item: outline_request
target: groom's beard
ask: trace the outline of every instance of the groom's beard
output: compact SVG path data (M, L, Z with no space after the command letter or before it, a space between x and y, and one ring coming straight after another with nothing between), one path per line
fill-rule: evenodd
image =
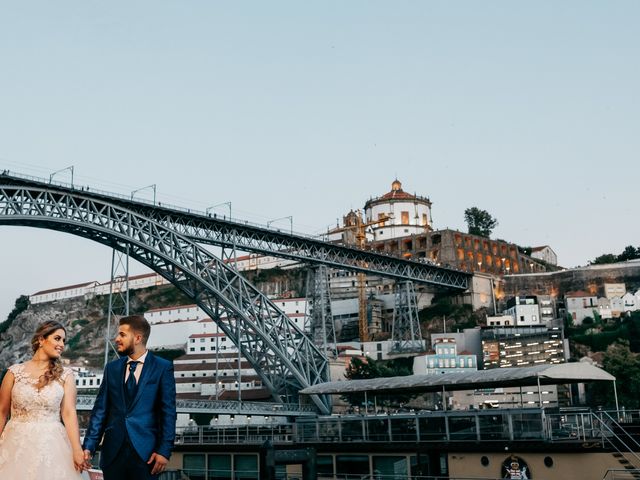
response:
M133 354L134 352L134 346L132 345L130 345L126 347L123 344L123 348L117 352L124 356L129 356Z

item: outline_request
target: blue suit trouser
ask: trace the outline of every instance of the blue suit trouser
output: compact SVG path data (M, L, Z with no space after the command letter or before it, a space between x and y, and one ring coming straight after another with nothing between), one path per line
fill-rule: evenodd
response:
M104 480L157 480L159 475L151 475L151 471L153 464L147 465L148 459L143 460L136 451L127 434L126 438L112 463L103 469Z

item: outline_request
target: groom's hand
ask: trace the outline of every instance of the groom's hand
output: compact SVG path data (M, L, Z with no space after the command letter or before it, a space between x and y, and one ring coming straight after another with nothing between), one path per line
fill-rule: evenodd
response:
M154 475L158 474L164 471L169 460L163 456L159 454L154 452L151 456L147 463L148 464L153 464L152 471L151 469L151 474Z
M85 449L84 452L84 469L87 470L91 468L92 466L91 462L92 458L92 455L90 451Z

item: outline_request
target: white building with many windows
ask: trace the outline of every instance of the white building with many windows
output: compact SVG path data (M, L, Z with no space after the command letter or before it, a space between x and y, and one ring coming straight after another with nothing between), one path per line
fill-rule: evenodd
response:
M476 355L465 351L458 353L456 339L444 337L436 339L433 345L434 352L414 357L413 373L418 375L425 374L430 375L434 374L457 373L462 373L472 371L476 371L478 368Z

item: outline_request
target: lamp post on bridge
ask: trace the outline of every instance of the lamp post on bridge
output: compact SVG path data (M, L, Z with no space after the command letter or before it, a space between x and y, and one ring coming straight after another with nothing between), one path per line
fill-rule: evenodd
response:
M71 186L73 189L74 179L74 166L72 165L56 171L50 174L49 183L52 183L52 180L55 175L64 171L69 170L70 170L71 174Z
M286 217L282 217L272 220L268 221L266 225L268 229L270 226L270 225L277 221L288 219L289 219L290 223L290 233L293 234L293 217L291 216L284 216Z
M152 184L147 186L131 191L131 200L135 199L134 198L135 193L136 193L143 190L148 188L152 188L153 190L153 205L157 204L156 203L156 184Z
M231 220L232 216L232 202L228 201L230 202L224 202L214 205L210 207L206 208L205 213L208 214L210 210L223 205L227 205L229 209L229 220Z

